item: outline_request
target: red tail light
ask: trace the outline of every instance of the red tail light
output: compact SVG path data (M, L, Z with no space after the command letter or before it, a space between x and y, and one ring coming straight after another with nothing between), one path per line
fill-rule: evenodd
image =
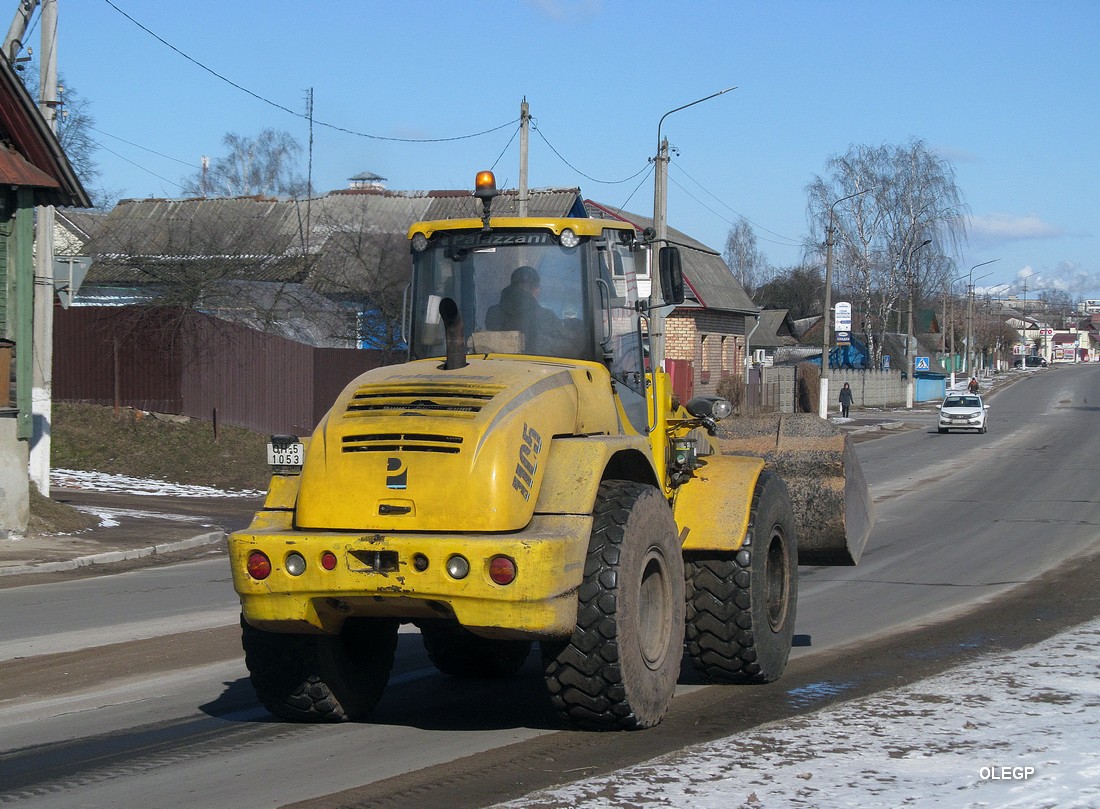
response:
M270 575L272 570L271 563L267 556L263 553L258 551L253 551L248 558L246 568L249 575L254 579L261 580L265 579Z
M502 556L498 556L491 559L489 569L490 578L496 583L502 585L510 584L516 578L517 572L514 561L507 557Z

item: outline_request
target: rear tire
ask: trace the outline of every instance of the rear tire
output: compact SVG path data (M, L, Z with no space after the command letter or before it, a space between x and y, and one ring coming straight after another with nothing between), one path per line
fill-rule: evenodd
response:
M483 638L456 624L440 622L424 622L420 627L423 643L430 659L439 671L450 676L465 678L500 678L514 675L519 672L529 655L532 643L524 640L499 640Z
M578 615L576 629L566 643L543 644L544 674L554 707L565 720L581 728L593 730L631 730L652 727L661 721L673 696L683 652L684 615L683 562L675 524L667 501L655 487L627 481L605 481L599 488L583 581L578 593Z
M386 619L350 619L339 636L272 633L252 627L242 618L242 643L251 682L261 702L272 714L285 720L304 722L336 722L361 720L371 711L382 695L393 665L397 641L398 621Z
M792 644L797 602L797 551L792 507L784 481L766 470L760 476L755 487L748 531L742 549L732 554L690 554L685 565L687 581L687 650L695 668L710 681L724 683L769 683L779 678L788 660Z

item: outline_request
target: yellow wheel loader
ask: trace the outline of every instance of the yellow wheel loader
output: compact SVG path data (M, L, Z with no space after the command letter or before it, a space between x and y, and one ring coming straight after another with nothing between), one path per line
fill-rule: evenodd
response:
M405 307L409 362L368 371L349 384L307 441L274 436L268 453L275 472L262 511L229 541L234 586L241 599L245 660L260 701L276 716L297 721L361 720L386 688L400 623L416 624L432 661L442 672L459 677L502 677L519 671L537 640L552 704L565 720L584 729L640 729L660 723L672 698L685 649L699 671L715 682L768 682L780 677L789 656L796 612L798 549L788 488L760 457L715 454L709 439L731 405L714 397L677 402L658 356L648 354L652 307L683 302L683 281L676 247L647 244L629 223L589 218L493 217L494 178L483 171L475 193L485 207L482 218L419 222L408 230L414 269ZM639 280L651 275L655 295L639 299Z

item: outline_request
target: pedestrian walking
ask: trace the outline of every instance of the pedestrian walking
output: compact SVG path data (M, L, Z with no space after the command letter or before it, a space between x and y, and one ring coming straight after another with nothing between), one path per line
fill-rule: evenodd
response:
M853 398L852 392L849 383L845 382L839 393L839 398L841 413L842 417L847 418L848 417Z

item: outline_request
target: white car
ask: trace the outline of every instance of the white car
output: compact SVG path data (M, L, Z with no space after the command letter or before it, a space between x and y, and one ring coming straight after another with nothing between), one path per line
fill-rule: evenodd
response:
M989 405L985 404L980 395L967 393L948 394L941 404L939 412L938 429L939 433L946 433L952 429L960 429L975 430L980 433L987 433L987 422Z

